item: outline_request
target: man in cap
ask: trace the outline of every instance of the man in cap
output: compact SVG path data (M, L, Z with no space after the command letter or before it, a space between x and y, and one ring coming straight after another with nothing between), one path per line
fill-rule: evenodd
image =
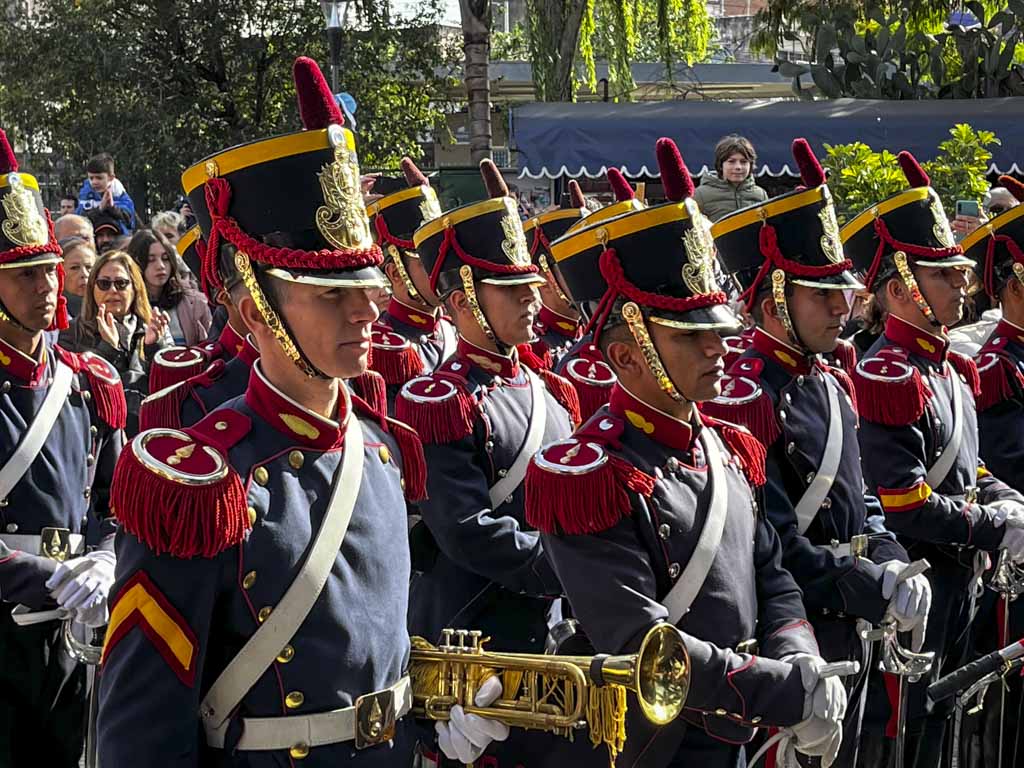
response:
M966 270L975 265L954 241L939 199L925 173L908 152L898 156L911 188L854 217L841 231L845 254L864 275L863 281L884 318L884 331L855 369L853 377L859 405L861 457L866 487L880 499L888 528L897 533L912 559L927 559L934 598L923 648L936 654L931 673L910 687L906 709L907 765L934 768L948 753L949 704L939 704L926 713L926 685L968 660L968 631L976 605L974 596L986 563L986 553L1006 549L1013 560L1024 558L1024 516L1020 511L1021 495L993 476L979 461L975 398L978 393L978 371L972 360L950 350L946 329L960 320L968 282Z
M384 269L391 285L391 297L379 321L374 325L371 368L383 376L386 384L389 409L393 412L399 389L412 378L429 374L455 352L456 334L452 323L443 313L440 300L430 287L428 277L412 239L415 229L441 215L438 198L429 181L409 158L405 156L400 163L408 187L378 199L368 206L367 210L377 241L385 255Z
M798 582L824 659L831 661L856 658L862 664L860 677L848 679L850 701L838 765L856 767L864 703L870 675L877 674L858 634L858 624L878 625L892 619L902 631L916 630L919 650L930 601L930 583L920 574L895 583L908 564L906 551L887 530L877 498L865 497L852 385L846 373L825 363L821 356L833 353L849 306L846 292L862 288L843 255L835 213L823 171L806 141L798 138L792 148L806 188L722 218L711 229L721 263L743 289L744 306L757 322L749 347L728 370L719 397L703 406L704 413L746 426L767 449L765 510L783 545L783 565Z
M56 331L67 327L62 258L36 179L18 171L17 161L4 133L0 130L0 441L4 464L0 472L0 637L3 659L0 670L0 764L10 766L40 764L62 768L76 768L81 756L86 726L86 670L65 649L65 628L82 642L107 621L107 593L114 576L113 542L115 526L109 501L111 479L120 449L126 412L124 395L117 372L99 356L69 353L54 343Z
M659 732L634 717L627 722L625 751L617 766L732 768L743 764L743 746L760 726L790 726L795 748L831 760L841 743L845 693L839 680L821 675L823 664L794 579L781 566L779 540L754 501L764 480L764 449L746 430L701 416L695 405L718 395L724 349L720 334L739 326L714 278L712 246L707 225L692 198L693 183L673 141L661 138L656 149L668 203L582 228L553 246L562 272L599 272L607 287L592 320L596 343L618 378L609 401L571 438L547 446L532 460L527 481L528 520L538 528L583 630L599 653L631 652L655 623L669 621L683 630L693 672L684 712Z
M424 459L416 435L349 393L344 381L365 371L373 321L378 317L371 291L384 283L381 251L373 244L360 196L354 142L314 61L300 57L294 67L304 131L224 150L185 171L182 182L214 254L232 254L231 297L262 350L246 391L186 431L154 429L140 433L121 457L113 491L119 522L119 564L104 654L99 724L102 765L265 766L301 763L305 766L395 766L411 761L409 639L405 629L409 573L405 498L424 494ZM295 183L281 195L280 179Z

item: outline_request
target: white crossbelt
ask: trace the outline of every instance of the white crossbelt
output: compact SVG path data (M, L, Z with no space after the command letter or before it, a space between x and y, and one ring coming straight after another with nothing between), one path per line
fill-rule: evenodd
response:
M439 321L442 344L440 353L439 364L444 362L454 354L457 346L457 341L454 328L449 321L442 319Z
M526 437L520 451L512 465L504 476L490 488L489 493L492 510L497 509L509 499L524 479L531 460L542 445L546 422L546 406L544 386L540 378L529 369L522 366L530 386L532 398L532 411Z
M839 398L836 385L830 382L831 377L824 373L822 377L827 392L829 411L829 422L824 451L819 464L818 469L796 506L795 510L799 534L803 535L810 526L828 495L833 484L839 468L843 442L842 423Z
M42 536L33 534L5 534L0 534L0 539L8 548L35 555L40 554L42 550ZM84 535L71 533L68 537L69 550L67 554L71 556L81 555L84 550Z
M952 397L951 401L953 422L950 437L936 461L928 471L925 480L930 488L936 489L945 479L958 457L962 438L963 407L962 402L963 396L961 382L955 369L947 362L945 366L952 386Z
M21 480L40 452L56 421L71 390L73 377L71 368L59 360L55 360L53 381L38 411L18 445L17 449L0 471L0 500L6 499L17 484Z
M237 750L262 751L288 749L298 744L314 747L355 740L356 706L311 715L262 718L242 718L242 735L236 746ZM406 676L388 690L393 692L396 705L396 721L411 710L413 696L410 678Z
M298 575L270 614L213 683L200 705L200 714L210 747L223 747L226 731L232 713L247 693L276 659L282 648L290 642L309 613L324 587L339 553L352 516L362 480L364 443L359 420L353 416L348 419L341 464L336 472L326 513ZM343 397L348 400L347 388L342 388ZM351 404L347 403L346 412L351 413Z
M717 554L728 514L728 494L726 486L726 474L717 437L710 428L703 428L700 437L709 471L709 481L711 485L711 499L707 517L703 525L695 550L678 580L662 602L668 612L669 619L674 625L687 613L702 588Z

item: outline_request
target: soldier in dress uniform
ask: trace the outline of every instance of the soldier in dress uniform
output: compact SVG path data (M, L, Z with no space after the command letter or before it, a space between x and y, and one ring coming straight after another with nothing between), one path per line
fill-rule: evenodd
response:
M560 207L532 217L523 223L524 232L530 244L531 258L546 282L539 287L541 306L533 330L535 338L530 343L531 350L548 370L554 370L570 348L579 340L581 334L580 315L560 277L554 269L554 260L550 252L550 244L588 214L581 189L575 180L570 180L568 192Z
M56 331L67 327L62 256L35 177L18 171L18 164L4 133L0 130L0 445L0 599L0 766L40 765L76 768L82 755L86 721L86 673L64 647L62 617L92 628L106 624L106 601L114 570L113 543L115 526L108 501L111 479L122 443L126 414L125 397L116 370L99 356L66 352L55 343Z
M718 395L724 349L720 334L740 326L714 279L712 242L693 197L693 183L673 141L660 138L656 149L668 203L585 227L553 245L564 273L599 274L606 289L593 322L595 339L618 378L609 402L570 438L547 446L532 460L527 480L528 520L543 532L543 539L580 624L598 653L631 652L654 623L671 620L683 631L692 664L692 678L683 716L657 732L634 717L627 722L625 751L617 766L731 768L744 764L743 749L759 725L791 726L798 750L825 756L826 765L841 743L845 693L839 680L818 675L823 663L794 578L782 568L780 541L754 501L764 480L764 448L743 428L701 416L694 404Z
M262 351L247 390L186 431L153 428L138 435L119 462L112 492L120 524L117 547L121 554L104 653L99 721L101 763L107 768L123 766L399 766L411 762L409 645L405 628L410 574L404 496L413 500L424 494L424 460L416 434L350 394L341 380L365 371L376 310L371 297L385 281L362 203L354 141L315 62L302 58L294 66L304 131L224 150L185 170L182 183L214 253L231 252L234 266L232 298ZM281 179L295 182L282 192Z
M387 386L387 399L392 412L399 389L412 378L429 374L454 353L456 335L453 325L443 312L438 298L429 285L429 280L412 239L414 231L423 224L439 217L441 212L436 192L410 158L404 157L400 164L409 187L374 201L367 209L378 243L385 254L385 271L390 281L392 293L386 309L373 329L372 368L383 376Z
M604 361L587 328L582 328L579 340L561 357L554 370L571 382L578 395L582 420L587 420L602 406L606 404L615 380L614 373ZM565 234L570 234L584 227L588 227L627 213L640 210L644 207L629 182L618 169L608 168L607 177L615 198L614 202L591 213L586 217L570 226ZM596 286L596 290L602 291L599 275L563 275L558 267L558 256L553 252L556 272L562 277L577 308L588 318L601 297L601 292L593 293L587 290Z
M852 384L847 374L826 364L821 356L833 353L848 306L846 292L863 288L850 271L852 263L844 258L834 209L822 168L803 138L792 146L806 188L732 214L717 221L711 230L721 263L744 290L745 308L757 322L749 347L727 371L719 398L703 405L703 413L745 425L767 449L765 510L783 545L783 563L803 589L804 601L825 660L858 659L863 673L846 681L850 698L839 765L856 767L867 681L875 670L862 650L858 619L876 625L891 617L904 632L921 625L920 641L930 601L930 586L924 575L913 576L894 588L895 579L907 564L907 552L885 528L881 507L874 497L865 497Z
M863 282L886 317L884 332L857 366L853 375L859 407L861 455L866 487L880 498L888 528L897 533L912 559L927 559L934 598L923 649L937 654L930 675L910 687L907 708L907 765L932 768L949 756L948 731L949 706L938 705L926 715L925 689L928 683L967 661L969 630L975 604L974 594L989 553L1005 547L1015 559L1024 556L1024 531L1020 519L999 508L1002 501L1020 502L1021 496L986 470L979 461L975 402L980 378L973 360L950 351L946 328L960 320L968 281L965 272L974 264L954 241L942 205L926 174L908 152L898 158L912 188L874 206L856 217L840 231L846 257L864 274Z

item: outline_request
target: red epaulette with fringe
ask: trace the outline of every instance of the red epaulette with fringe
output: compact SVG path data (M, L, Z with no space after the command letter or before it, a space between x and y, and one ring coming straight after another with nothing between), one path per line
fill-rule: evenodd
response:
M858 357L856 345L844 339L839 339L836 347L832 353L837 365L831 367L838 367L848 374L852 373L856 366Z
M906 352L894 345L880 350L874 355L860 361L855 368L852 377L857 397L859 416L868 421L890 426L905 426L915 422L923 415L928 395L920 371L910 362Z
M420 437L412 427L398 420L387 417L386 399L376 404L365 399L357 393L351 397L356 412L376 422L380 428L394 438L401 455L402 475L402 486L406 499L411 502L419 501L426 498L426 464ZM383 393L384 383L379 374L372 374L380 383L379 387Z
M782 432L773 400L760 384L760 375L765 362L755 356L736 361L721 381L721 394L713 400L702 403L699 409L704 415L742 425L767 448L780 438Z
M543 339L539 338L526 345L538 359L543 369L548 370L553 370L555 361L549 345Z
M564 376L576 391L579 400L581 422L585 422L599 409L608 403L612 388L618 379L611 368L604 360L596 345L590 344L581 348L576 356L566 362L563 368Z
M545 366L545 362L534 353L530 345L524 344L517 347L519 354L520 362L540 377L548 390L558 403L567 411L574 426L579 425L581 421L580 402L578 394L569 381L563 377L551 371L549 366Z
M765 445L743 425L705 415L704 421L706 426L712 427L723 440L734 457L738 459L741 468L751 486L760 487L766 483L766 457L767 453Z
M182 429L181 414L183 403L192 393L196 387L209 387L224 374L226 364L223 359L217 359L202 372L185 381L170 385L148 396L142 401L139 412L139 425L140 431L157 428Z
M203 372L209 364L209 358L202 348L196 347L180 347L174 346L161 349L155 354L150 364L148 381L150 392L157 392L173 385L184 381Z
M828 365L824 365L824 370L834 378L839 383L846 394L850 405L855 414L859 413L856 391L852 379L845 369Z
M976 359L976 365L979 375L981 392L976 401L978 411L984 411L1012 398L1024 399L1024 374L1010 355L1003 350L1008 340L1001 338L991 341L983 347Z
M386 415L388 410L386 383L384 378L378 371L368 370L351 380L352 391L375 412Z
M85 374L98 417L112 429L123 429L126 425L127 407L121 379L116 369L102 357L91 352L72 353L55 344L54 349L61 360L75 372Z
M381 374L388 386L400 386L423 373L424 364L417 347L406 338L382 323L374 323L371 332L371 350L370 364L373 370Z
M244 415L228 408L213 412L190 430L156 429L141 432L121 453L111 488L111 508L123 529L138 538L157 555L167 554L175 558L212 557L242 542L251 526L242 479L227 462L227 450L250 430L250 420Z
M949 351L948 356L948 360L975 397L976 400L981 393L981 384L979 372L976 364L973 358L954 351Z
M597 533L611 528L631 513L630 491L648 496L653 492L655 479L608 449L617 445L625 424L615 416L607 415L579 431L571 438L550 444L535 455L528 468L525 480L525 506L527 523L545 533L575 535Z
M395 409L396 418L415 429L425 444L446 444L463 438L472 433L479 411L477 403L467 386L468 363L450 358L430 375L414 378L404 385L396 398Z

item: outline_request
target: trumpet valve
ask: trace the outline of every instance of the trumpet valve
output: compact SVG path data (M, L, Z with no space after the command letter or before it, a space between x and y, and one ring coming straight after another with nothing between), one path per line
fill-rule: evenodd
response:
M478 654L483 652L481 643L482 633L480 630L472 630L469 632L470 646L471 653Z
M453 650L452 639L453 630L449 628L444 628L441 633L441 639L439 649L443 651L449 651Z

